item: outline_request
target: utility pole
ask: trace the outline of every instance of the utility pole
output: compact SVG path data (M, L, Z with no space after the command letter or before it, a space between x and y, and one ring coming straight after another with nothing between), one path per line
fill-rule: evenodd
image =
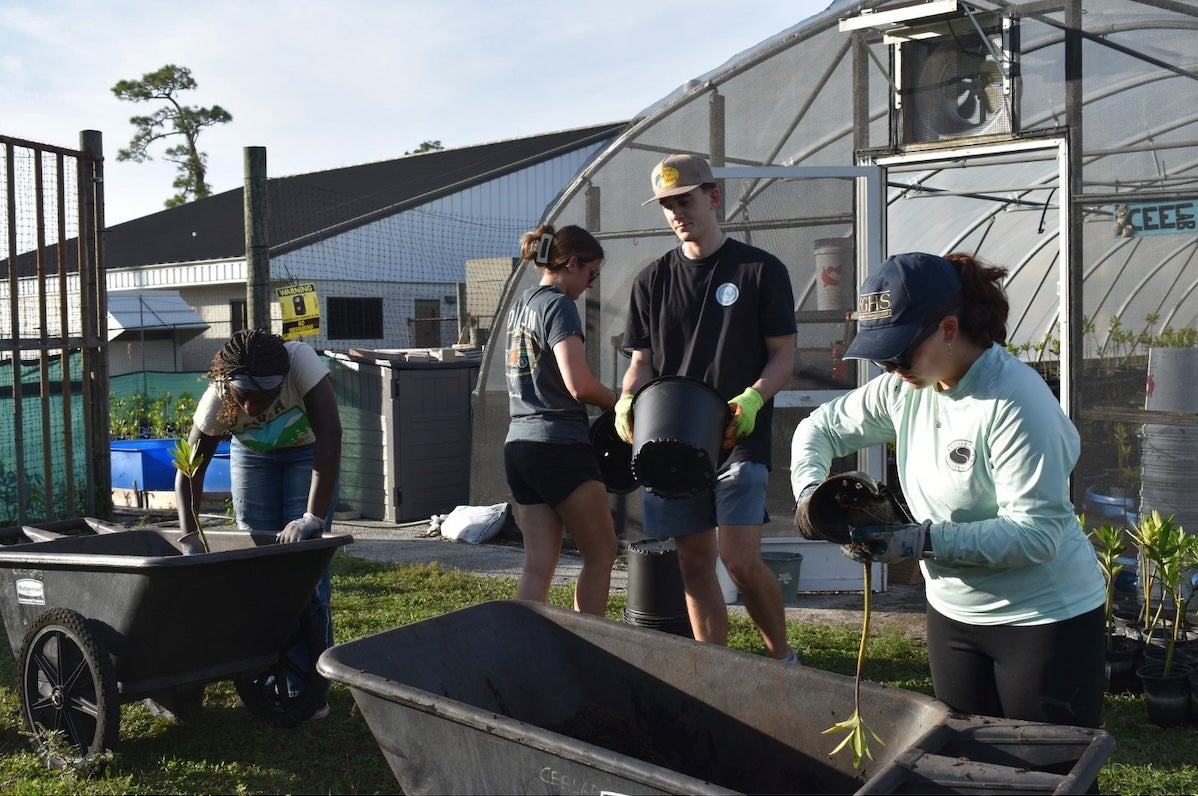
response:
M244 147L244 222L247 277L247 322L249 328L270 330L270 269L269 246L269 206L266 147Z

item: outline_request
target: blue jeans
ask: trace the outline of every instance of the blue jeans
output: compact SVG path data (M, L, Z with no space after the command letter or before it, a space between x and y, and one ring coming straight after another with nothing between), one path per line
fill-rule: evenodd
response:
M230 446L230 472L233 508L238 528L260 532L279 532L290 521L301 517L306 510L311 483L314 445L259 452L247 448L234 437ZM331 572L326 567L312 597L312 603L323 626L326 646L333 646L333 632L331 618ZM288 653L300 658L309 653L304 643L302 649L294 648ZM332 529L332 513L331 509L323 527L326 533ZM330 506L336 507L337 495L336 488ZM322 679L323 688L327 693L328 683Z

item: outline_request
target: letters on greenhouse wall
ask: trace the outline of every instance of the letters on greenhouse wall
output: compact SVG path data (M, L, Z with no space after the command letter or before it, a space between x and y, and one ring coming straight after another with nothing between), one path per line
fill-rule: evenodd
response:
M1115 205L1113 209L1115 235L1122 237L1186 233L1193 234L1196 230L1196 219L1198 219L1198 199L1188 200L1181 199L1167 202L1126 204Z

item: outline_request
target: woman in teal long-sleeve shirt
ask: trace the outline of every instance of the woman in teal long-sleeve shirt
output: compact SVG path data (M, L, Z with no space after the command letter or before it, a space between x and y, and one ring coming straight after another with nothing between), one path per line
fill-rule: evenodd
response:
M920 559L926 581L929 659L937 698L966 713L1093 727L1099 726L1105 683L1103 621L1104 585L1093 550L1078 522L1069 498L1068 479L1079 455L1079 435L1039 374L1004 350L1008 304L1001 285L1005 270L984 265L968 255L908 253L888 258L864 284L859 301L859 330L845 357L871 360L887 371L861 387L818 408L796 428L792 441L791 480L801 508L814 485L826 478L832 459L879 443L894 443L901 489L917 525L860 527L852 531L858 558L891 563L907 556Z

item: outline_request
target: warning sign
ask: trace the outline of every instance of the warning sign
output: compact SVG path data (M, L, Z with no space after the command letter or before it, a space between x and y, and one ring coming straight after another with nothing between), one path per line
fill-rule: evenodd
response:
M318 334L320 330L320 308L314 285L310 283L286 286L277 289L282 316L282 337L287 340Z

